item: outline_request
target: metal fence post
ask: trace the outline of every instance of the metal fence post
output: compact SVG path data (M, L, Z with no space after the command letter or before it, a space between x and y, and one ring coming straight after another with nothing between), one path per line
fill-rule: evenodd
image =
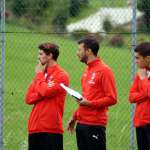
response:
M0 72L0 150L3 150L3 107L4 91L4 62L5 56L4 58L5 44L5 0L1 0L0 3L0 11L1 17L0 17L1 33L1 57Z
M132 32L131 36L132 40L132 44L131 53L132 57L131 68L131 82L133 81L135 69L135 61L134 50L136 46L136 22L137 24L136 20L136 16L137 4L137 0L132 0L132 5L131 3L132 7L132 15L133 13L132 18L132 29L131 33ZM131 127L130 125L131 129L130 144L130 150L134 150L135 148L135 142L134 144L135 139L134 132L133 119L135 107L133 104L131 107Z

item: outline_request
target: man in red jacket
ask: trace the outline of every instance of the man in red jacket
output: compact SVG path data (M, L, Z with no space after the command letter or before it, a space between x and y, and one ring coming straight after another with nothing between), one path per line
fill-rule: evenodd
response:
M130 103L134 103L136 104L136 108L134 116L134 125L136 128L136 132L137 140L138 150L150 150L150 43L146 42L139 44L135 49L135 54L136 62L138 66L138 70L136 75L135 76L134 81L131 87L130 92L129 99Z
M76 134L78 150L106 150L106 136L105 132L107 121L107 119L108 107L117 103L117 95L115 85L114 77L112 71L107 65L103 63L101 59L97 57L97 55L99 48L99 44L97 40L93 37L86 37L78 42L79 46L78 50L77 51L77 55L79 58L79 60L87 65L87 67L84 72L82 76L81 85L82 83L82 96L83 96L82 100L78 102L79 106L75 113L73 115L71 119L68 124L68 129L71 133L73 130L76 122L77 120L76 133Z
M35 77L33 80L32 84L30 85L26 94L25 102L30 105L33 105L33 108L29 118L28 125L29 136L28 143L29 141L29 146L28 150L63 150L63 129L62 120L64 109L64 104L66 93L60 86L60 82L68 86L69 82L68 76L66 72L57 64L57 59L59 55L59 48L57 45L50 43L44 43L40 45L39 46L39 56L38 54L39 63L35 68Z

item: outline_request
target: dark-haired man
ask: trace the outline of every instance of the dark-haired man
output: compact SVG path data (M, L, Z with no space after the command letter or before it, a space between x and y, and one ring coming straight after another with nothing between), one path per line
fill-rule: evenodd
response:
M93 37L86 37L78 42L79 46L77 51L77 55L80 61L86 64L87 66L82 76L81 82L82 86L82 95L83 97L81 101L79 101L79 106L75 113L73 115L71 119L68 124L68 129L71 133L73 130L76 122L77 120L76 133L76 134L78 150L106 150L106 136L105 132L107 121L107 119L108 107L117 103L117 96L114 77L111 69L105 64L102 61L97 55L99 48L99 44L97 40Z
M63 129L62 120L64 109L64 104L66 93L60 86L59 84L62 83L68 86L69 82L68 76L66 72L57 64L57 59L59 55L59 47L56 45L52 43L44 43L39 46L39 56L38 54L39 63L35 68L35 74L36 74L31 85L30 85L26 94L25 102L30 105L34 106L31 113L29 118L28 125L29 136L28 143L29 143L28 150L63 150Z
M136 128L136 132L137 140L138 150L150 150L150 42L146 42L139 44L135 49L135 53L136 63L138 67L138 70L136 75L135 76L134 81L131 87L130 92L129 99L130 103L134 103L136 104L136 108L134 116L134 125Z

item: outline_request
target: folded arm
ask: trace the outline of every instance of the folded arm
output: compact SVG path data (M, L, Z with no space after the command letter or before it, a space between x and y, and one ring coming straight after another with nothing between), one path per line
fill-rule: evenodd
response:
M64 92L64 90L60 85L60 83L63 83L68 86L69 83L68 78L67 76L62 73L60 73L57 77L57 78L52 81L47 82L45 78L43 73L38 73L36 79L36 89L38 94L43 97L54 97L52 96L58 95L58 93Z
M25 99L26 104L33 105L31 104L36 104L38 102L42 100L42 96L39 95L35 90L35 85L33 82L29 87L26 94Z
M147 97L150 97L150 86L148 82L146 81L149 79L143 79L145 80L138 79L140 78L136 75L132 85L130 89L129 100L130 103L140 103L146 100ZM141 88L139 90L139 86L140 84Z

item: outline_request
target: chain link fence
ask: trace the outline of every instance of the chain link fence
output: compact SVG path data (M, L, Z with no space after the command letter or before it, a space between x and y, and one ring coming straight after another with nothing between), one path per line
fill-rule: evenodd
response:
M76 56L77 40L82 37L88 35L95 35L101 44L99 55L114 71L118 93L118 104L110 108L109 113L109 120L107 128L107 150L136 150L136 142L134 136L134 130L132 124L132 117L131 113L134 110L128 102L128 94L130 86L134 73L134 59L132 51L136 43L150 40L150 35L148 34L150 30L149 22L150 2L142 0L114 0L62 0L7 0L8 1L1 0L1 45L1 66L0 87L1 92L0 99L1 103L0 106L1 114L0 121L3 122L3 126L0 131L0 140L3 139L3 144L1 143L6 150L27 150L27 120L32 107L24 104L24 96L28 86L33 78L35 65L37 64L38 46L40 43L49 41L60 45L60 54L58 62L70 75L70 86L76 90L81 91L80 79L85 65L80 63ZM64 135L64 150L77 150L75 135L69 135L66 130L67 122L77 106L72 97L67 96L65 105L64 122L64 126L65 130ZM4 78L4 69L5 71L5 81Z

